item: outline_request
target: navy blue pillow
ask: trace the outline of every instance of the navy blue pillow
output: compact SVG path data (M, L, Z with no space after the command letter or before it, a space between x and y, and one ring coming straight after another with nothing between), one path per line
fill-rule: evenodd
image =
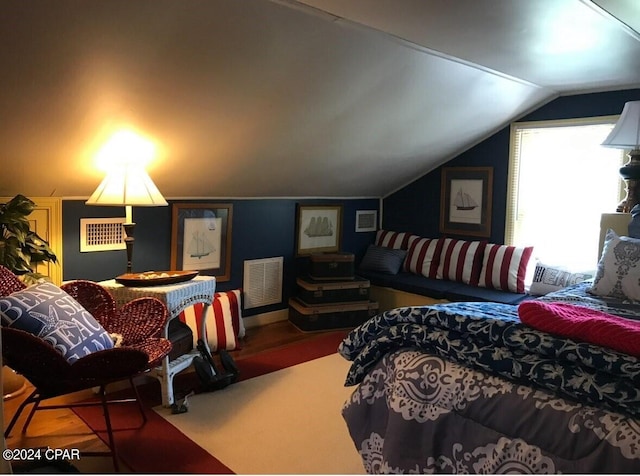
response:
M2 325L26 331L47 341L71 363L80 358L96 351L112 348L114 343L111 337L95 318L72 297L53 283L43 282L13 293L0 299L0 317L2 321Z
M370 271L394 275L398 273L401 267L407 252L405 250L388 248L378 246L371 244L368 248L362 261L359 268L364 271Z

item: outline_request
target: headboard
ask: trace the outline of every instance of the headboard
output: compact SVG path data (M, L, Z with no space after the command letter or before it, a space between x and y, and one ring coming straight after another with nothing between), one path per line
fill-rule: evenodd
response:
M620 236L628 236L628 226L632 217L630 213L604 213L601 215L600 230L600 238L598 252L598 260L601 256L604 243L605 236L608 229L612 229Z

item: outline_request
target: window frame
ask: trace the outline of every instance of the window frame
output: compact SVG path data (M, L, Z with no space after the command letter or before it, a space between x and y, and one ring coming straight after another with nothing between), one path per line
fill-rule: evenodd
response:
M505 244L515 245L514 239L517 217L518 191L520 164L518 159L519 153L520 142L517 135L522 129L535 129L569 127L574 127L607 124L615 125L620 116L617 115L550 120L517 122L513 122L510 126L509 161L507 184L505 228L504 232ZM620 178L618 190L619 200L622 200L625 195L625 182ZM621 166L624 161L624 155L626 155L626 151L620 150L621 156Z

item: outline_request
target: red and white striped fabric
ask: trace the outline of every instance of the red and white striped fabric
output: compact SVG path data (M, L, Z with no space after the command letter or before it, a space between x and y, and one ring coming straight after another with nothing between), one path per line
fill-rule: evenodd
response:
M444 242L441 250L437 272L436 279L443 279L477 286L483 262L482 260L486 242L459 240L447 238L442 240Z
M405 232L398 232L383 230L378 230L375 241L375 245L395 249L408 250L414 240L418 239L418 236Z
M483 265L478 285L482 287L491 288L506 291L521 293L525 293L525 281L527 266L533 251L533 247L518 247L505 245L487 244L484 252Z
M232 350L240 348L238 338L244 337L245 331L241 308L241 290L234 290L226 292L219 292L214 294L214 301L207 311L205 336L200 336L203 304L198 303L182 312L178 317L192 329L194 336L194 347L198 338L206 339L212 352L219 350Z
M438 266L438 259L443 240L439 239L419 238L413 240L405 258L403 270L431 278L436 278Z

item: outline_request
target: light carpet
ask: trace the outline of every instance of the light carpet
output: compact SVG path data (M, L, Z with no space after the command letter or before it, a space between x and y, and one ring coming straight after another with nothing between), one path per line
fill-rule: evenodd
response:
M344 380L350 363L336 353L234 384L224 390L198 394L189 398L189 412L175 415L161 406L153 407L157 413L237 474L363 474L364 470L360 457L350 437L341 413L342 406L354 389L344 387Z

